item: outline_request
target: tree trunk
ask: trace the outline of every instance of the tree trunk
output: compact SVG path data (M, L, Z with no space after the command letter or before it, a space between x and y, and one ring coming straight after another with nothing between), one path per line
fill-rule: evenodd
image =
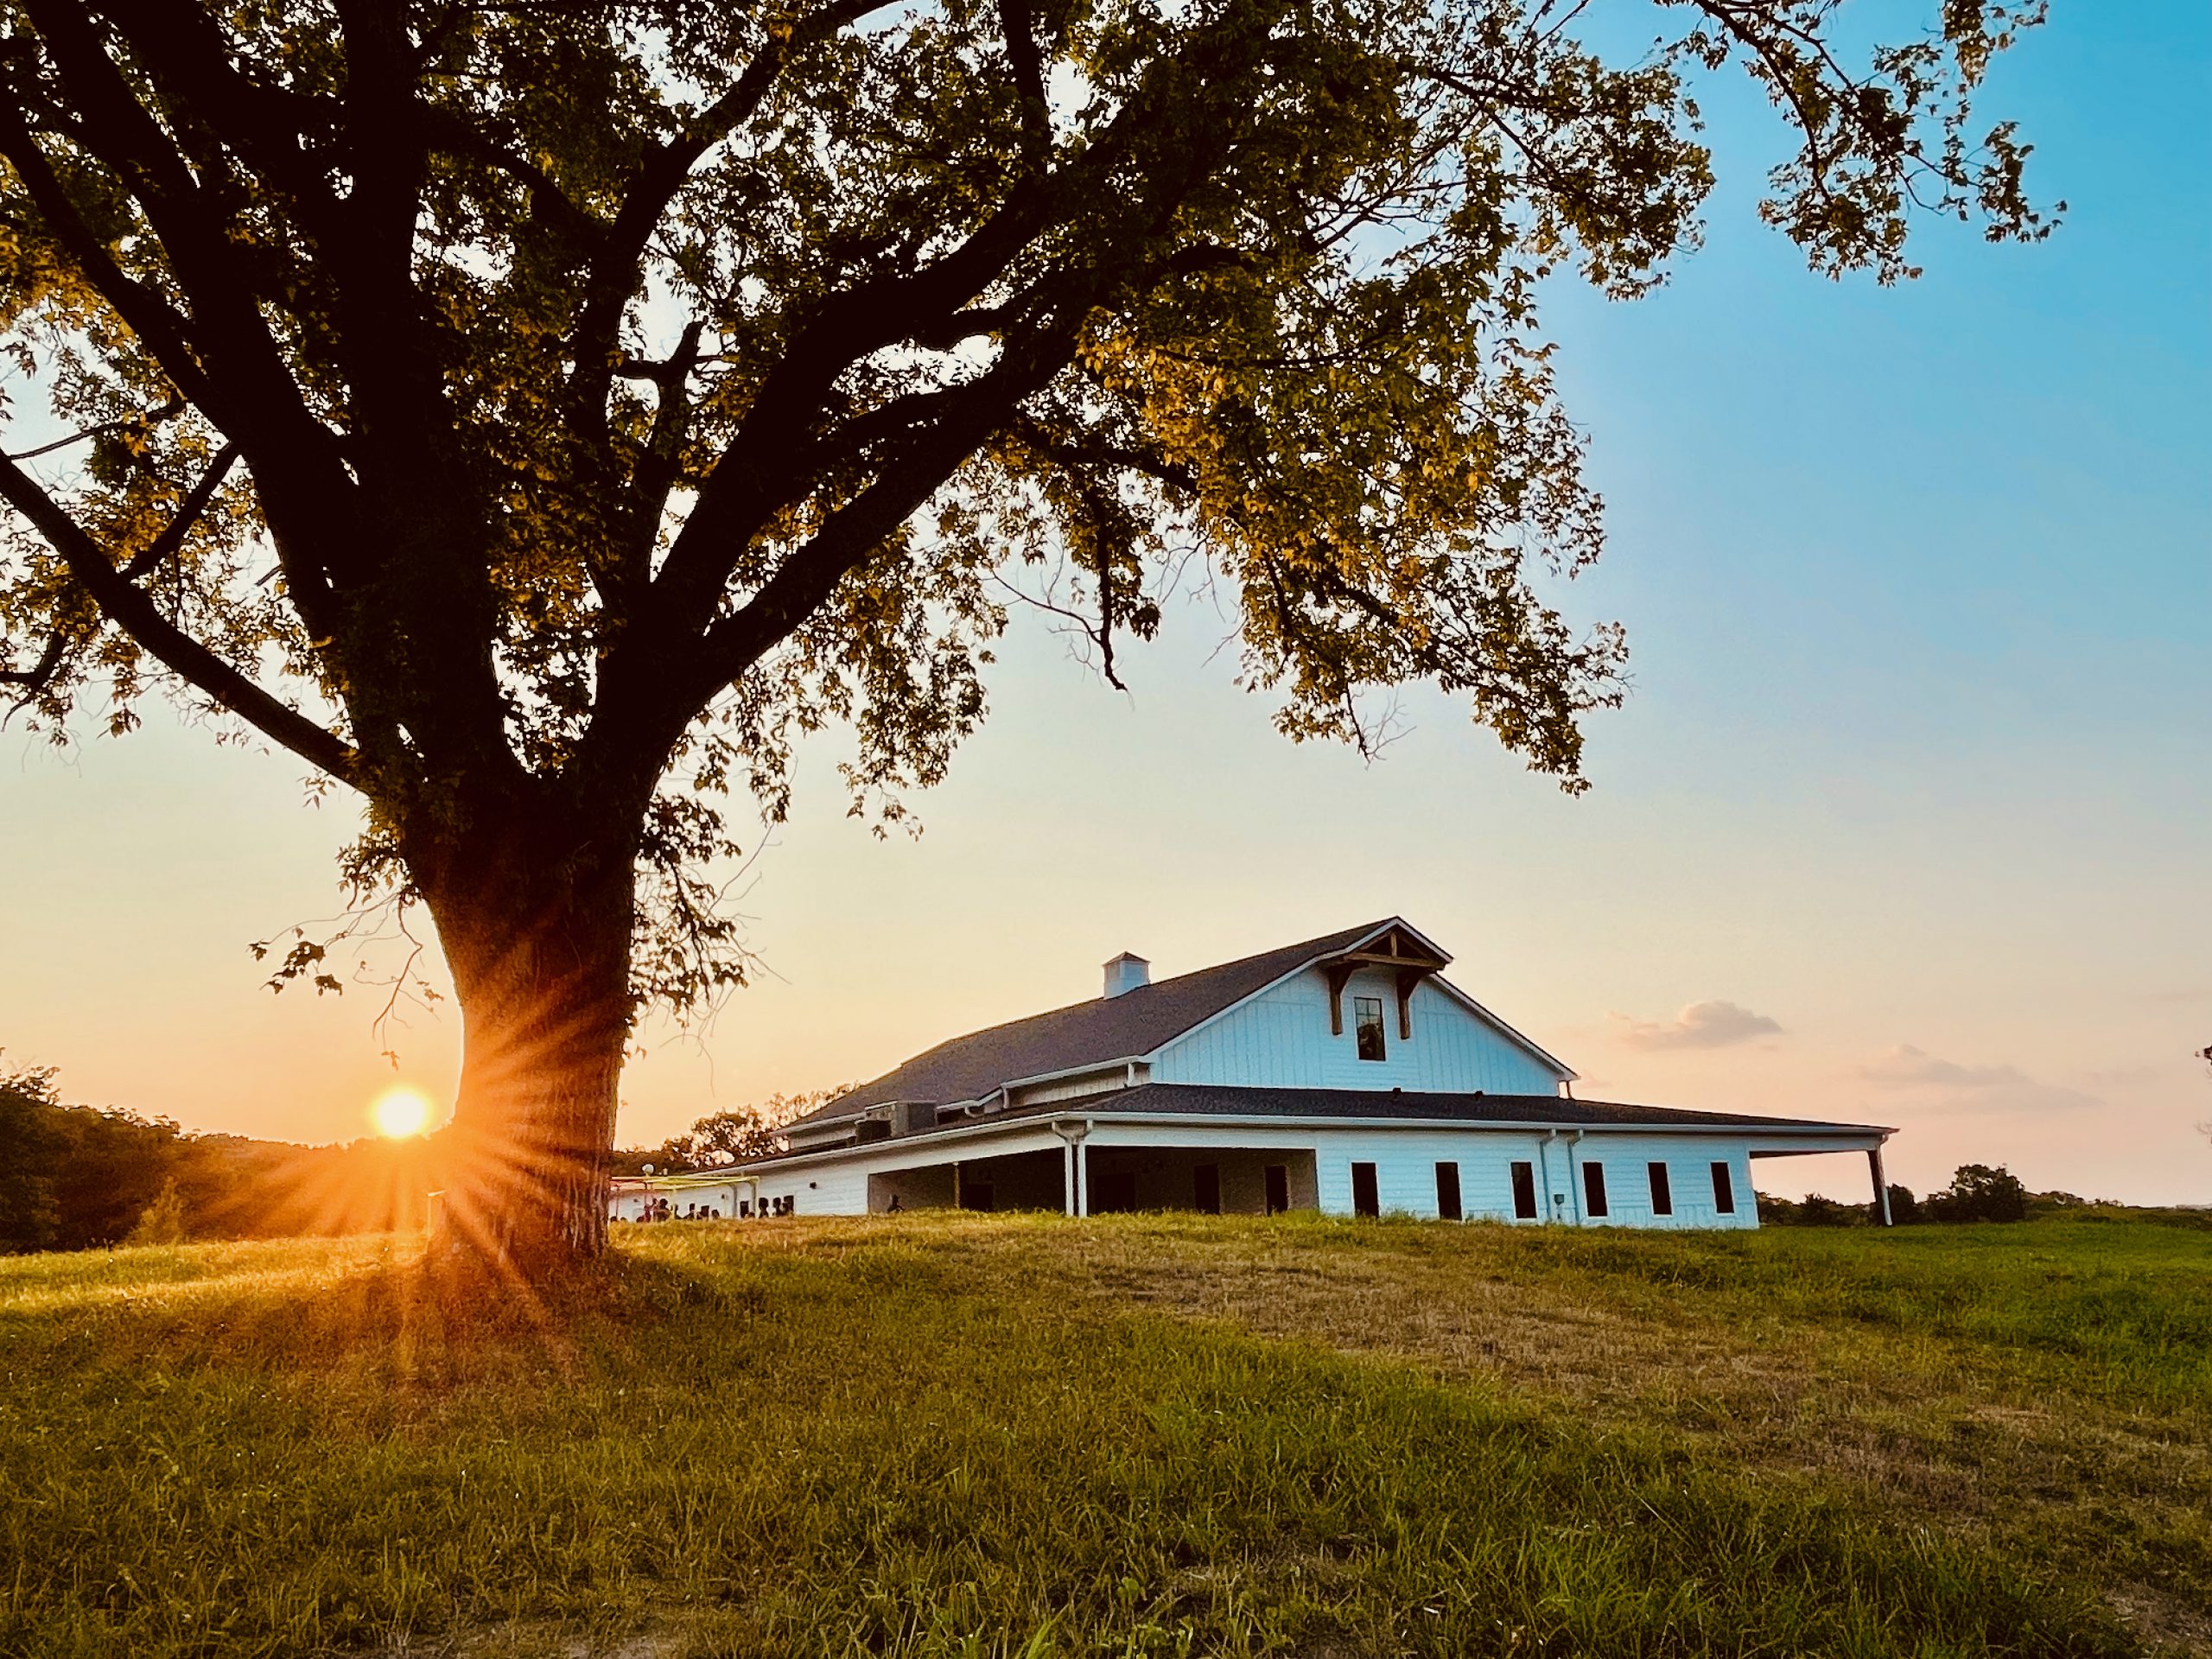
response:
M435 1252L472 1258L529 1281L599 1255L607 1243L605 1202L620 1078L630 1027L629 963L635 899L633 851L624 837L566 834L561 826L512 820L490 833L471 833L463 846L410 855L450 969L464 1026L463 1062L432 1241Z

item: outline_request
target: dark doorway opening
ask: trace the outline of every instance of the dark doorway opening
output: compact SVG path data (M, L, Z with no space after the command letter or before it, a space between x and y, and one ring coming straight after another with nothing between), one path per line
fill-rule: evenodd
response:
M1290 1207L1288 1167L1284 1165L1267 1165L1265 1168L1265 1205L1267 1213L1270 1215L1287 1212Z
M1376 1164L1370 1162L1355 1162L1351 1166L1354 1214L1363 1217L1379 1217L1379 1201Z
M1451 1161L1440 1161L1435 1166L1438 1211L1440 1219L1457 1221L1463 1218L1459 1163Z
M1210 1215L1219 1215L1222 1210L1220 1167L1214 1164L1202 1164L1195 1166L1193 1172L1194 1204L1198 1212Z
M1094 1214L1133 1212L1138 1208L1136 1177L1134 1172L1094 1170L1089 1178L1089 1211Z
M1603 1218L1608 1216L1606 1185L1604 1166L1596 1163L1585 1163L1582 1166L1586 1201L1585 1209L1587 1218Z
M960 1207L967 1210L988 1212L995 1208L995 1185L990 1182L976 1180L971 1178L962 1180L959 1192Z
M1537 1219L1538 1214L1534 1166L1531 1161L1513 1161L1510 1166L1511 1184L1515 1217L1523 1220Z

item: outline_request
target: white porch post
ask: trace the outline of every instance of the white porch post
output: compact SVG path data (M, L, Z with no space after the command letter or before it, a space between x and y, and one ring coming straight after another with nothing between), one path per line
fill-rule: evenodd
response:
M1868 1149L1868 1155L1875 1197L1875 1205L1880 1224L1886 1227L1893 1224L1888 1187L1885 1179L1881 1148L1878 1146Z
M1078 1217L1088 1214L1086 1140L1093 1127L1090 1122L1074 1123L1058 1120L1050 1126L1062 1140L1064 1147L1064 1190L1066 1214Z

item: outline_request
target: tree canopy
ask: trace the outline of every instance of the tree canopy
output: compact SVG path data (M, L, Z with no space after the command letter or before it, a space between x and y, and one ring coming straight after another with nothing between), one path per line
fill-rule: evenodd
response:
M797 739L834 721L850 728L855 807L895 818L982 716L991 642L1025 602L1077 620L1111 680L1117 639L1153 635L1175 582L1209 581L1234 612L1243 682L1272 696L1285 734L1363 741L1366 695L1414 681L1442 686L1535 769L1580 788L1581 715L1621 696L1622 635L1565 618L1544 580L1598 557L1603 533L1536 307L1554 271L1633 298L1693 242L1713 175L1694 92L1732 65L1766 90L1788 135L1760 211L1822 272L1901 278L1915 209L1979 220L1993 239L2041 237L2012 127L1969 125L1987 66L2042 8L1945 0L1928 32L1847 59L1829 0L1661 0L1648 50L1601 50L1584 0L16 0L0 10L0 345L6 351L0 676L48 733L86 713L121 730L153 687L298 756L368 807L342 871L354 894L429 904L476 1042L559 993L573 1051L503 1068L597 1068L582 1090L610 1113L623 1024L647 1000L688 1006L742 974L739 941L713 883L731 790L782 814ZM282 971L321 971L312 941Z

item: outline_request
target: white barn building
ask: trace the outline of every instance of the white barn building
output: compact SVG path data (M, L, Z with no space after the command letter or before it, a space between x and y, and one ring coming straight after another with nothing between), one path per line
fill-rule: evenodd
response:
M1395 918L1154 983L1143 960L1126 954L1108 963L1100 998L948 1040L791 1124L787 1154L713 1173L714 1187L742 1214L856 1214L931 1207L1062 1209L1071 1214L1161 1209L1255 1215L1290 1209L1545 1224L1755 1228L1752 1160L1818 1153L1864 1152L1885 1210L1881 1153L1888 1128L1574 1099L1573 1071L1443 977L1449 957L1403 920Z

